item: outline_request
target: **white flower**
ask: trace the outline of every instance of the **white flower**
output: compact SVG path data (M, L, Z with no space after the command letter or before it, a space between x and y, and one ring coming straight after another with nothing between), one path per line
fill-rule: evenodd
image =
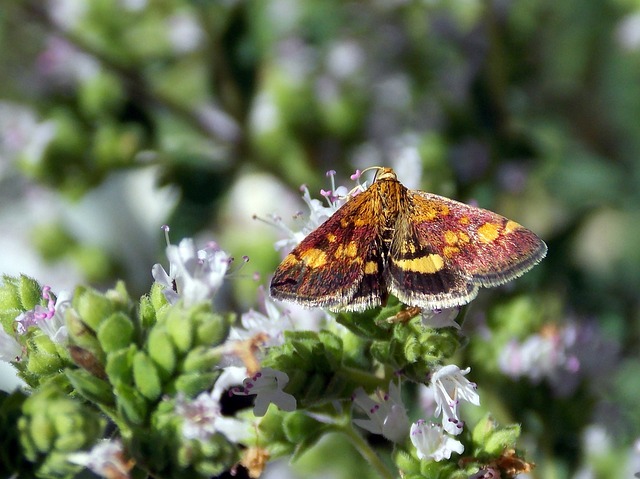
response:
M187 400L183 394L179 394L176 399L175 413L183 418L182 429L183 436L187 439L198 439L203 441L208 439L217 432L216 423L217 419L222 417L220 411L220 405L219 401L213 398L210 392L206 391L199 394L194 400Z
M441 426L433 424L430 424L423 420L419 420L411 425L410 434L410 438L412 443L417 450L417 454L419 459L429 458L438 461L450 458L453 452L460 454L464 451L464 447L462 443L455 439L445 434Z
M282 344L284 340L283 333L287 330L293 330L294 328L292 320L287 309L282 311L268 295L263 295L264 308L266 315L252 309L247 312L242 314L241 321L242 328L232 327L229 336L229 341L240 341L250 339L259 334L267 335L268 339L264 344L265 347L269 347Z
M423 309L421 313L422 322L424 326L434 329L449 327L453 327L457 329L461 329L460 325L455 320L459 312L459 308L457 307L451 308L431 310Z
M347 200L349 196L349 192L345 186L335 187L334 177L335 171L331 170L327 172L327 176L331 178L332 186L332 190L321 190L321 195L325 197L327 201L327 207L320 200L311 198L310 193L306 185L302 185L300 189L303 193L303 200L309 209L309 217L307 223L298 231L294 231L283 224L282 219L276 216L272 217L273 223L287 233L289 237L275 243L276 250L283 250L288 252L296 246L311 232L330 218ZM357 191L364 189L365 185L360 185Z
M88 452L82 452L69 454L67 458L69 462L83 466L89 469L97 475L108 478L121 477L129 477L128 473L133 467L133 462L124 459L123 446L119 440L107 440L99 443Z
M431 386L434 390L434 395L437 406L435 413L436 417L442 414L442 423L444 430L451 434L457 435L462 432L464 423L458 418L458 406L461 400L479 406L479 396L476 391L476 385L468 380L464 376L470 372L470 368L461 371L457 365L448 365L440 368L433 375L431 381Z
M289 380L288 376L286 373L269 368L264 368L253 376L254 377L244 379L242 387L232 389L232 394L245 395L257 395L255 400L254 409L254 415L259 417L264 416L268 408L269 404L273 403L278 406L281 410L288 411L295 411L297 404L295 397L283 391Z
M0 360L7 362L12 362L19 361L22 355L22 348L18 341L11 335L6 332L2 326L0 326Z
M182 435L187 439L194 439L205 441L218 432L223 434L232 442L242 442L247 440L251 434L250 424L232 417L228 417L221 414L220 398L224 392L234 385L240 384L246 376L246 368L230 367L224 370L217 380L212 391L199 394L194 400L188 400L181 393L176 399L175 412L183 418L182 429Z
M168 245L166 251L170 266L168 275L160 264L153 265L152 274L156 282L165 286L165 296L170 303L175 304L181 297L187 307L206 301L210 301L221 286L231 260L229 256L213 244L202 250L196 250L193 238L185 238L177 245Z
M355 391L352 401L368 414L369 419L354 419L353 422L364 429L375 434L380 434L392 441L398 443L402 442L405 438L409 427L409 420L401 398L399 385L398 387L392 380L389 385L389 392L388 394L378 390L376 392L379 402L372 400L361 387Z

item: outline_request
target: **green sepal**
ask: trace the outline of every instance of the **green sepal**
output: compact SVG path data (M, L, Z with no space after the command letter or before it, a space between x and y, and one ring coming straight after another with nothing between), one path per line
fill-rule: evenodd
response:
M419 474L420 468L420 461L415 454L415 447L413 455L409 451L402 447L396 447L393 453L393 461L397 468L405 473L405 477L411 477L412 474Z
M22 409L23 414L18 421L21 442L26 457L34 462L40 454L49 454L54 451L63 452L71 452L87 447L95 442L96 438L101 437L105 424L103 418L94 410L69 396L67 390L59 387L55 382L49 382L33 393L24 403Z
M235 315L233 313L224 315L208 312L201 312L197 314L198 325L195 332L195 341L196 345L211 346L216 346L222 344L228 337L231 325L235 319Z
M23 312L31 310L38 304L43 304L42 289L38 282L32 278L22 275L16 277L3 274L0 289L0 321L6 332L13 333L12 324L17 316Z
M453 328L447 328L433 329L424 327L420 318L416 317L407 322L394 324L392 330L392 336L386 341L374 340L371 345L370 350L371 355L380 362L402 372L411 379L418 382L423 382L432 368L438 365L455 353L459 345L458 332Z
M69 343L88 351L100 362L104 364L105 356L104 352L95 332L73 308L68 308L65 312L65 319L69 336Z
M277 458L287 456L293 453L296 445L292 443L287 439L287 435L284 430L284 417L292 413L284 412L270 406L268 411L258 424L257 439L260 443L265 444L273 458Z
M150 401L154 401L158 399L162 393L162 386L158 372L154 363L148 355L142 351L138 351L133 358L133 372L134 382L139 392Z
M22 310L26 311L34 309L36 305L43 304L42 292L42 288L38 282L34 279L24 275L19 275L17 283L17 289Z
M66 369L65 374L69 381L76 391L89 401L108 406L113 406L115 403L112 391L111 385L105 381L82 369Z
M194 322L192 316L192 310L186 310L179 306L173 306L167 310L166 318L163 318L170 337L177 351L184 354L189 351L193 344L195 334L194 331Z
M186 373L203 371L201 372L209 371L219 363L221 355L220 352L209 347L202 346L198 346L187 354L183 362L181 370Z
M157 313L151 298L149 294L141 297L139 305L138 315L140 324L143 330L147 330L151 328L156 325L157 319Z
M138 349L136 345L132 343L129 348L110 353L107 357L105 369L106 374L113 386L117 386L122 384L133 385L133 361Z
M169 388L169 392L172 393L175 389L175 392L182 392L188 397L193 397L202 392L211 389L221 372L219 370L206 373L202 372L196 372L183 374L179 376Z
M291 460L294 462L317 443L324 435L332 429L332 426L319 422L303 412L293 412L284 415L282 425L284 433L288 442L294 445L294 451Z
M39 381L41 381L49 375L57 373L60 369L69 364L66 360L60 357L56 344L52 342L48 336L41 332L37 332L27 341L27 349L29 352L27 359L26 368L29 373L40 377Z
M491 416L487 414L476 424L471 433L471 437L474 448L474 456L483 459L491 459L499 456L507 449L515 448L517 440L520 435L521 429L520 425L516 424L505 426L498 426Z
M164 293L165 287L159 283L153 283L149 294L146 298L149 302L150 305L156 313L168 306L169 304Z
M107 318L98 326L97 335L98 342L103 350L107 353L127 347L132 342L134 331L134 325L130 318L122 312L115 312Z
M284 344L280 346L269 348L267 357L262 362L263 367L269 367L286 373L289 378L289 382L285 388L286 392L295 396L300 407L307 407L326 403L333 400L349 398L352 393L359 385L361 378L368 373L347 367L342 364L342 340L336 335L327 331L318 333L310 331L286 331L284 335Z
M160 377L164 380L169 379L176 369L177 360L175 348L168 333L164 327L157 325L150 332L147 341L147 349L149 356L157 366Z
M92 330L96 332L102 322L108 317L112 315L115 311L114 305L111 300L104 295L92 289L79 286L75 291L72 303L74 309L81 320Z
M141 425L145 422L148 411L148 407L147 402L144 396L132 386L125 384L116 384L114 388L118 410L125 419L130 423L136 425Z

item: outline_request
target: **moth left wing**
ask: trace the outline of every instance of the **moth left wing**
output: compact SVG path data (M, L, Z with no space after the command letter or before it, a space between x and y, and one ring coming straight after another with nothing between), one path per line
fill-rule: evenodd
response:
M382 253L382 241L378 219L380 205L363 192L351 199L324 223L311 233L292 251L285 258L277 269L271 282L270 291L272 297L297 303L307 307L323 307L333 310L359 311L380 305L386 294L382 273L384 269L384 259Z

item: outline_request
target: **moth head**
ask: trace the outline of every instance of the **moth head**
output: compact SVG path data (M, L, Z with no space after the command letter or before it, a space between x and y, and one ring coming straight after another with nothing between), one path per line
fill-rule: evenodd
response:
M397 180L397 176L395 172L394 172L392 168L376 166L372 166L364 169L360 173L360 175L368 171L372 170L376 170L376 174L374 178L374 182L382 180Z

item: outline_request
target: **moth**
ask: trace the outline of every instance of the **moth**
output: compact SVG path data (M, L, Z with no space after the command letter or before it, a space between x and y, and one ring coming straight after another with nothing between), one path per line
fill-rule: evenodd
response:
M275 272L270 285L270 293L273 298L289 301L308 307L320 307L335 311L361 311L385 304L390 293L406 305L427 309L441 309L464 305L475 298L480 287L495 287L523 275L546 256L547 246L538 236L516 222L493 212L422 191L406 189L391 168L377 167L377 173L373 183L364 191L352 197L325 222L307 236L284 259Z

